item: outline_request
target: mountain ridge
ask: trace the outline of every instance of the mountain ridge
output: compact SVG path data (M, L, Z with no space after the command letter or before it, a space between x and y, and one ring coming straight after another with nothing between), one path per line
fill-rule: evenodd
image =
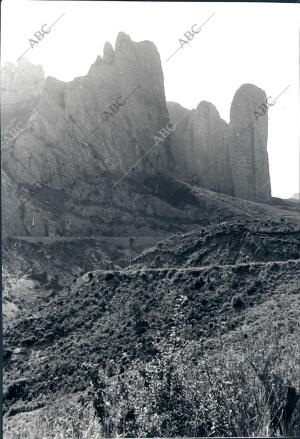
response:
M237 142L234 121L239 118L233 111L233 121L229 124L222 120L213 104L203 101L176 125L174 129L156 145L155 138L173 120L172 105L167 106L164 89L164 80L159 54L154 44L148 41L134 42L124 33L119 33L114 50L108 42L104 45L103 57L98 56L86 75L67 82L50 77L44 78L40 68L22 59L15 70L10 66L4 68L4 127L10 126L13 113L17 113L29 95L29 101L23 109L22 120L25 129L14 137L10 147L3 150L3 166L4 233L37 236L106 233L107 225L115 215L127 222L127 231L138 216L130 194L146 210L154 212L158 203L167 217L173 212L158 199L141 193L147 190L147 181L151 180L156 188L162 178L180 186L179 180L222 193L263 202L271 202L266 139L260 132L267 131L267 116L263 117L244 134L245 140ZM237 105L246 105L239 127L245 124L265 94L254 86L248 86L245 101L243 85L236 94ZM189 141L183 138L182 129L186 129ZM15 82L20 89L15 99ZM122 185L115 185L121 179Z

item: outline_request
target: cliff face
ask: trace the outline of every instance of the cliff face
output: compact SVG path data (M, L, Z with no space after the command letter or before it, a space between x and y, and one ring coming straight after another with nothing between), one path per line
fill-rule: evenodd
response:
M268 114L263 112L263 107L259 108L262 104L266 104L266 95L264 91L250 84L245 84L239 88L235 95L231 106L230 119L230 144L231 164L233 179L235 196L246 199L264 202L269 201L271 197L271 191L267 147L268 123Z
M228 127L225 121L221 119L217 109L210 103L203 101L198 106L196 110L189 111L178 105L179 104L169 103L168 107L171 120L175 122L180 119L172 138L172 150L175 158L176 166L175 172L178 177L205 188L226 194L232 195L234 191L232 182L230 162L229 147L227 140L228 134Z
M46 79L36 110L36 114L32 119L27 131L17 139L14 149L15 161L7 161L7 167L20 183L43 182L58 190L73 185L76 178L85 173L112 171L125 172L154 142L153 137L168 121L168 113L165 102L163 83L163 77L158 54L152 42L134 43L124 34L119 34L114 52L110 44L105 45L103 58L99 57L86 76L78 78L68 84L50 77ZM137 171L150 172L154 154L149 153L147 160L141 161L137 167ZM166 148L161 147L158 167L165 169L168 165ZM20 160L29 172L21 176ZM57 164L65 170L60 174Z
M28 120L40 97L44 83L44 74L41 66L35 66L25 59L21 59L17 66L11 63L6 64L1 70L1 146L7 141L4 136L9 136L8 130L14 127L15 124L24 125Z
M103 58L98 57L86 76L74 79L70 84L49 77L45 80L36 105L31 101L31 116L23 119L27 124L16 137L11 145L3 150L3 167L5 174L4 213L4 225L10 234L98 233L109 231L109 226L116 219L130 223L136 222L130 212L137 216L136 209L147 209L148 201L137 194L134 198L124 191L128 177L114 191L113 186L155 142L154 137L169 121L164 92L163 79L159 55L153 44L149 42L133 43L127 35L120 33L114 51L110 44L105 45ZM129 177L149 176L158 171L166 171L171 164L169 138L153 149L131 171ZM8 191L20 191L13 201Z
M189 111L174 103L168 103L169 113L172 121L180 120L172 139L172 148L177 166L175 172L179 177L206 188L212 190L252 201L268 202L271 198L271 191L267 147L268 113L263 114L259 106L266 103L266 94L260 89L252 85L245 84L235 94L231 107L230 120L230 125L221 119L217 110L211 103L201 101L196 110Z
M219 192L247 199L266 201L270 194L259 186L268 174L268 169L262 173L262 163L267 165L266 146L266 125L261 119L251 135L245 132L245 143L237 142L235 132L247 120L260 97L253 98L251 89L236 97L232 108L232 121L229 128L212 104L202 101L196 110L187 111L177 104L166 105L162 71L158 52L151 42L134 43L125 33L119 33L114 50L108 42L104 48L103 58L99 56L86 75L67 83L51 77L45 79L41 68L21 59L17 67L8 64L2 71L4 140L2 155L3 171L3 215L4 233L12 235L78 235L128 233L152 234L154 230L163 233L175 231L172 220L176 217L184 228L196 223L199 215L198 208L191 195L186 197L189 208L183 203L174 202L177 190L192 191L177 184L177 179ZM166 127L170 119L175 123L180 119L171 135L163 139L158 132ZM240 113L236 112L235 100L246 108ZM13 133L7 141L7 132ZM158 135L161 139L157 144Z

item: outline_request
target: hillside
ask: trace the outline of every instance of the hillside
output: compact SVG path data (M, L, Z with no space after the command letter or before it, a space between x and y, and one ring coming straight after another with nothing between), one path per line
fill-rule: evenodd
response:
M265 227L274 226L274 232L282 224L282 232L278 232L278 238L289 228L289 223L297 221L298 215L297 209L282 210L282 206L275 207L234 198L173 180L160 177L160 179L150 178L147 182L149 196L157 203L157 211L151 213L140 209L137 222L147 224L147 237L139 235L143 229L132 235L120 237L106 236L68 237L52 236L48 237L10 236L4 238L2 246L3 254L4 320L12 318L19 312L32 305L36 298L49 295L56 288L62 288L88 271L99 269L109 269L125 267L145 249L175 233L179 233L178 241L180 247L188 246L189 252L202 241L208 247L204 252L209 252L209 240L214 243L215 231L209 236L205 233L205 239L201 239L201 232L191 233L182 238L181 234L187 231L196 229L198 225L207 226L221 221L244 220L246 225L256 218L259 224L262 215L266 219ZM142 257L136 261L144 261L151 266L158 266L150 260L160 253L159 249L150 251L148 257ZM183 265L182 257L178 255L168 260L168 265ZM236 224L237 230L231 238L229 232L228 239L239 239L239 233L245 233L245 228L238 233L240 225ZM200 260L194 250L192 266L199 264ZM176 243L176 236L166 242L167 249ZM162 205L168 214L165 218L162 214ZM120 218L116 223L122 232ZM225 224L218 232L223 233L226 228ZM230 263L234 263L234 258L232 253ZM260 235L252 235L253 240ZM201 264L209 260L204 258ZM191 242L198 239L198 244ZM251 260L257 257L252 254ZM245 257L251 258L246 252ZM126 227L123 232L129 232ZM159 265L164 264L163 259Z
M103 269L119 269L129 264L131 260L145 249L160 240L160 237L98 237L75 238L69 237L7 237L3 239L2 246L3 256L2 260L3 266L2 276L3 282L3 309L4 325L17 314L28 308L34 309L34 304L38 297L50 297L53 292L76 280L78 276L82 275L90 270Z
M158 246L145 251L142 255L133 260L132 263L135 268L141 268L145 266L153 268L160 267L166 268L173 267L191 268L195 266L222 264L220 265L231 265L243 263L254 263L286 260L298 258L300 247L299 221L294 220L294 224L283 218L266 217L264 222L258 219L239 220L235 222L222 222L210 227L197 230L183 235L178 234L165 241L159 243Z
M21 413L45 407L61 398L85 395L89 386L83 363L87 361L106 369L112 360L116 363L126 353L129 359L129 368L137 361L152 361L159 351L160 344L171 335L174 326L178 328L178 336L182 345L204 342L208 356L217 354L219 348L215 341L221 336L224 343L234 350L240 339L240 331L247 331L248 336L255 337L269 325L284 324L285 331L282 339L291 347L295 345L300 307L299 275L300 271L300 229L295 220L245 219L237 221L229 221L168 239L135 259L134 264L122 270L88 272L62 290L54 290L50 297L39 297L35 307L15 320L4 335L5 347L4 353L6 376L6 414L17 423ZM180 321L175 315L179 300L181 310Z

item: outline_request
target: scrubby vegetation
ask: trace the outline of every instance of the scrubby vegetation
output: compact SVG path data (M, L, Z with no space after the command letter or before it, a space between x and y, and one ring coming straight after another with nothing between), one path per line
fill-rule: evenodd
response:
M126 437L219 436L232 437L247 437L269 435L296 436L298 423L296 406L299 395L295 398L291 397L296 385L299 374L299 346L287 346L281 341L288 336L286 327L270 326L255 338L248 338L248 333L241 333L239 343L236 350L228 350L219 339L218 354L207 355L203 342L189 344L186 348L180 347L181 341L173 329L169 340L161 343L158 347L158 355L148 363L135 361L128 370L128 359L125 355L118 364L113 363L106 371L94 369L91 364L86 367L91 379L94 405L101 427L101 433L106 437L114 437L121 435Z
M184 235L181 248L178 236L167 244L162 243L142 257L150 258L156 266L136 264L124 270L88 272L62 289L54 289L55 294L37 299L35 308L16 318L4 335L5 385L5 414L7 437L21 439L76 439L105 437L160 436L213 436L294 435L296 430L295 405L298 400L300 292L299 288L300 264L294 230L284 239L265 234L273 246L273 253L281 256L281 260L246 260L247 246L253 241L240 239L227 241L226 229L214 236L214 245L209 246L209 260L215 260L215 264L199 266L188 264L164 268L166 258L184 255L185 261L190 261L193 251L204 251L206 244L190 237L190 253ZM228 257L229 252L235 264L221 264L222 256ZM200 231L200 238L214 231Z
M299 344L295 343L295 335L299 337L299 324L296 329L296 334L284 323L275 325L269 324L255 336L245 331L238 331L236 335L238 339L234 349L229 349L221 336L216 339L216 352L211 354L203 340L190 343L183 343L180 327L184 319L180 300L174 314L174 324L168 337L156 344L156 354L151 361L132 360L125 354L117 361L111 360L104 369L90 362L83 363L81 367L89 383L86 391L74 401L66 400L59 406L53 405L43 410L38 410L34 422L22 422L7 429L7 439L99 439L103 437L133 437L214 436L237 437L296 435L299 422L297 407L299 400L297 382L300 371L300 353Z
M77 398L53 404L44 409L39 409L34 412L25 413L18 418L7 419L5 423L5 439L101 439L101 429L93 408L92 404L84 403Z

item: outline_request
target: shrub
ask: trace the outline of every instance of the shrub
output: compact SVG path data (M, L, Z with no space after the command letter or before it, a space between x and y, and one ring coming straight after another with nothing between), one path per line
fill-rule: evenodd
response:
M239 264L241 265L235 265L237 266L233 267L233 271L237 273L238 274L246 274L248 273L250 268L250 264L243 264L245 265Z
M244 301L242 296L237 294L238 295L234 295L231 302L232 307L237 310L243 308L245 305Z
M155 265L159 265L161 263L162 259L160 255L157 255L155 258L155 262L154 260Z
M37 281L43 284L47 282L48 278L47 272L45 270L41 272L38 272L32 271L31 276L32 279Z
M256 280L247 290L246 293L247 295L251 295L256 293L259 292L262 286L262 282L260 280Z
M205 282L203 278L201 277L197 278L199 279L194 280L193 284L192 285L193 289L197 289L197 290L202 288L205 284Z
M105 273L104 279L108 281L113 279L114 278L114 274L112 272L109 272Z
M274 261L271 265L270 269L273 271L278 271L279 269L279 264L275 262Z
M8 401L14 400L20 398L23 394L27 385L27 381L24 379L20 379L8 385L4 392L3 398Z

